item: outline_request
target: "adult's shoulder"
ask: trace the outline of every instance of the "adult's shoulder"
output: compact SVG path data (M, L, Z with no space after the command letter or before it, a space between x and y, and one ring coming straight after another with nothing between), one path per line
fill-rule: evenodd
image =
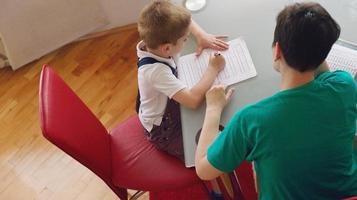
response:
M317 81L321 84L326 85L331 88L337 93L339 93L344 96L346 92L347 93L349 94L356 93L356 83L353 77L348 72L340 70L336 70L338 71L331 72L327 72L323 73L317 77L316 78Z
M329 72L325 72L321 74L316 77L316 80L324 82L335 83L333 82L339 83L343 83L353 85L355 85L355 81L350 73L347 72L342 70L336 70L338 71Z

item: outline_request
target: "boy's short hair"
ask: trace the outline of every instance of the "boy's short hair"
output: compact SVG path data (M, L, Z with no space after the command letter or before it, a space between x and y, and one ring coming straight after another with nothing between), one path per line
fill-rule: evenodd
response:
M187 33L189 26L191 22L191 15L189 11L182 7L174 4L167 0L154 0L142 10L139 18L138 25L138 30L141 38L146 44L149 48L156 49L160 44L170 43L175 45L178 39L182 37Z
M287 63L287 64L296 70L302 72L314 70L325 60L332 46L340 36L340 27L337 23L321 5L317 3L297 3L285 7L278 15L274 34L273 47L277 41Z

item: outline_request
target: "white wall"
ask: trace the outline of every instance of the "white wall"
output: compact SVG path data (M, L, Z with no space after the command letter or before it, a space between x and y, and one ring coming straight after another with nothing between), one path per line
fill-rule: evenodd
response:
M106 30L134 23L137 21L140 10L151 0L68 0L64 1L60 0L52 0L45 3L39 3L43 0L20 1L21 3L11 0L1 0L0 13L0 30L2 41L6 49L6 57L8 58L13 69L20 67L31 61L40 57L78 38L91 32ZM5 64L1 58L0 67ZM11 27L9 21L13 22Z
M54 50L82 36L92 32L96 29L106 26L108 22L105 12L101 5L102 0L49 0L51 1L35 0L22 1L16 0L1 0L0 13L0 30L2 41L6 51L6 56L14 70Z
M6 66L7 65L7 61L5 49L2 43L1 38L0 36L0 68L2 68Z
M103 30L104 30L122 26L129 24L136 23L141 9L150 1L148 0L101 0L101 3L110 22L111 23L102 29Z

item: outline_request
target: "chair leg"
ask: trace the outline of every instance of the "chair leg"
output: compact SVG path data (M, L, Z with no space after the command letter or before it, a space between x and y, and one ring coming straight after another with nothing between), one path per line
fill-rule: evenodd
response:
M145 191L138 191L129 199L132 200L136 200L137 199L145 193L147 192Z

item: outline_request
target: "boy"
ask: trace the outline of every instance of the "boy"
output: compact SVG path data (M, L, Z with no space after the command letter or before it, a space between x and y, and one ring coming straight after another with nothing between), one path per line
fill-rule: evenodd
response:
M203 48L210 47L220 50L228 49L228 45L217 37L211 35L206 33L191 20L191 15L187 10L168 1L161 0L152 2L143 9L139 17L138 28L139 33L142 40L137 46L137 54L139 58L138 67L138 79L139 93L137 101L137 109L140 120L145 129L145 134L149 140L159 149L168 153L184 161L183 151L180 116L179 104L193 109L199 106L203 100L206 91L210 88L219 72L222 70L225 64L224 58L218 54L210 58L209 65L201 80L193 88L187 88L177 77L177 60L180 52L191 30L198 42L198 47L197 54L200 54Z
M223 172L233 171L243 160L253 161L257 175L259 199L341 199L357 195L357 159L353 142L356 129L356 87L354 79L347 72L341 71L329 72L325 59L340 34L340 27L322 6L316 3L297 3L287 7L279 13L274 35L273 50L274 69L281 73L281 91L272 96L244 108L235 114L223 132L216 137L218 132L219 119L223 108L227 103L232 93L230 89L226 95L223 86L212 88L207 94L207 106L205 120L196 154L196 171L202 179L213 179Z

